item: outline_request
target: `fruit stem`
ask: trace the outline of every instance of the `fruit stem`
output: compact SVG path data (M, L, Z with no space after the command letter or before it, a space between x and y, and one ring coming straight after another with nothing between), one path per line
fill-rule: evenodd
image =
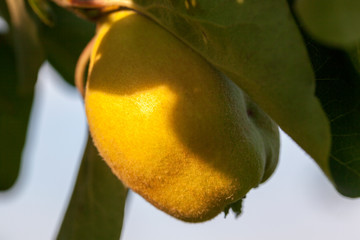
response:
M82 96L83 98L85 97L84 82L86 68L89 61L95 37L93 37L86 46L80 55L76 65L75 72L75 85Z

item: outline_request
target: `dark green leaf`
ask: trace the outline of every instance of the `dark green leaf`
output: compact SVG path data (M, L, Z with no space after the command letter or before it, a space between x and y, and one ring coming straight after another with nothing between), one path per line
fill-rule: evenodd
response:
M329 163L332 177L336 187L341 194L351 197L360 197L360 76L354 67L346 52L327 48L316 43L309 38L307 44L317 78L317 87L316 92L321 101L324 108L331 123L332 143L331 154L329 159Z
M358 123L360 120L360 110L359 106L360 100L359 94L360 88L360 65L359 44L345 50L339 50L327 47L314 40L303 28L302 31L316 76L317 82L316 94L320 99L330 121L331 125L332 142L331 153L328 160L328 164L330 168L330 177L339 192L345 196L356 197L360 197L360 168L359 159L360 153L359 149L360 145L360 127ZM294 0L288 0L289 4L293 7Z
M95 24L86 21L76 16L71 12L52 3L51 6L54 18L54 23L52 27L39 22L39 28L40 38L45 51L46 56L49 61L65 80L74 86L74 72L77 61L82 51L94 35L95 33Z
M43 23L51 27L54 23L53 22L53 16L51 10L51 8L49 4L49 0L28 0L28 2L32 9L41 20Z
M297 0L296 8L298 16L304 27L312 37L323 43L335 46L344 47L353 45L355 42L360 40L360 1L356 0Z
M11 187L18 177L21 160L21 155L26 136L28 122L30 114L34 90L34 86L37 79L37 73L43 59L40 47L37 40L36 29L34 23L29 16L23 1L21 0L6 0L0 4L2 14L9 24L10 30L6 35L1 35L0 40L0 142L0 190L5 190Z
M8 23L10 22L10 18L7 7L6 2L7 1L2 1L4 0L0 1L0 16L4 18L4 20Z
M92 240L115 240L119 239L122 227L124 212L124 208L127 192L127 190L118 178L112 173L110 169L101 158L93 144L91 138L89 138L82 162L80 168L77 180L71 200L57 239L72 240L77 240L81 239Z
M36 24L30 16L26 7L24 0L6 0L7 5L10 16L10 26L13 39L13 44L16 56L16 63L19 82L18 83L18 89L19 93L25 95L32 94L34 85L36 82L39 69L44 60L42 49L38 37Z
M360 41L358 41L353 47L348 49L347 51L350 58L353 64L353 65L360 75Z
M228 1L216 0L160 1L135 0L127 7L133 7L148 15L230 77L235 83L249 94L251 98L273 118L280 126L286 132L307 152L313 157L329 177L328 157L330 150L330 134L329 123L315 94L315 79L301 35L291 15L286 1L279 0L275 1L262 0L254 1L240 0Z
M14 183L18 177L21 160L22 150L24 146L32 102L32 94L25 96L18 95L18 76L16 70L16 64L14 50L1 34L0 37L0 190L5 190L10 188Z

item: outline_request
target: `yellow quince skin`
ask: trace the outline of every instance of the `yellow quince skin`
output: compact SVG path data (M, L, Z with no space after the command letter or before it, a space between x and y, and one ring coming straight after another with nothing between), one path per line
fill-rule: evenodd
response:
M161 210L179 219L189 222L201 222L215 217L228 205L244 197L248 191L270 176L274 170L277 162L279 146L278 129L269 117L263 112L230 80L182 42L149 18L133 11L121 11L109 15L103 22L97 34L91 57L85 99L86 112L92 138L101 155L114 173L126 185Z

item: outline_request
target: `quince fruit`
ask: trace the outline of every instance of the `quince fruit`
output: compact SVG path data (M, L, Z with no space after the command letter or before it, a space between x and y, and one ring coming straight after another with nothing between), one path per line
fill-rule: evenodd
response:
M217 70L203 58L171 34L149 18L133 11L128 10L110 14L103 22L97 34L91 57L85 97L85 106L91 135L101 155L114 173L127 186L158 208L179 219L189 222L199 222L211 219L223 211L225 207L243 198L249 190L268 178L276 167L279 150L279 135L277 126L245 93L223 74Z

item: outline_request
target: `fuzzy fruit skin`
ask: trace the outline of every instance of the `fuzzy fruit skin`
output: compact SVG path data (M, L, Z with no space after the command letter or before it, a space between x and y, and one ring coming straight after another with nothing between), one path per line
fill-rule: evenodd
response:
M161 210L179 219L189 222L200 222L211 219L220 213L227 205L244 197L250 189L257 186L263 179L268 159L269 152L256 123L247 114L249 103L246 96L236 85L215 69L210 64L168 32L146 17L130 11L122 11L110 15L104 22L98 33L91 58L85 100L85 106L91 134L100 154L123 183ZM269 127L274 130L273 135L279 134L271 121ZM270 160L278 162L275 152ZM270 149L276 149L276 143Z

